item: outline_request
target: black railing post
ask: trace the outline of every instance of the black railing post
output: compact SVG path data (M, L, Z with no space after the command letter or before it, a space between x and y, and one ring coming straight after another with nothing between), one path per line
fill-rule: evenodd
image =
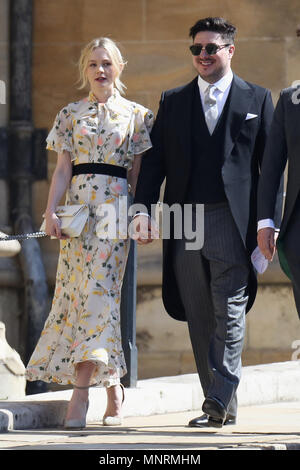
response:
M127 373L122 380L124 386L133 388L136 387L137 381L137 366L138 362L136 342L136 296L137 274L137 246L135 240L130 240L130 247L125 274L123 283L121 301L121 326L123 350L124 352L127 368Z

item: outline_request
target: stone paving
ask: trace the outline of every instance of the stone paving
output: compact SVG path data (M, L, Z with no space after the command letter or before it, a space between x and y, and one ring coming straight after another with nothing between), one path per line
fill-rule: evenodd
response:
M99 456L107 454L107 451L124 450L167 450L168 452L182 450L189 451L224 450L300 450L300 400L299 402L279 403L265 405L240 407L237 425L224 427L218 430L211 428L199 429L187 427L188 421L202 412L196 410L184 412L145 416L130 417L124 418L124 426L116 427L103 427L100 422L88 424L85 430L67 431L62 428L15 430L0 434L0 450L90 450L99 451Z

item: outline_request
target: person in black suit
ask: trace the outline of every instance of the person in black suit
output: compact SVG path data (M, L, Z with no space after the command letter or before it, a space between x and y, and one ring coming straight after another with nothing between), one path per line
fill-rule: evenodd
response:
M198 21L189 31L194 44L190 48L197 77L186 85L162 93L159 109L151 136L153 148L144 155L136 191L135 203L143 204L150 215L151 205L158 202L162 181L166 179L164 203L171 207L175 202L184 208L186 204L192 204L193 223L196 223L197 206L204 203L204 246L199 250L186 250L186 237L179 238L163 239L163 299L166 310L174 319L187 321L198 373L205 398L202 408L205 414L192 420L188 425L200 427L207 426L221 427L225 424L235 424L237 412L236 391L241 377L241 356L245 331L245 314L253 304L257 287L256 276L250 260L251 254L256 247L256 229L257 189L259 170L273 113L273 106L270 90L244 81L231 71L231 60L235 52L234 40L236 28L222 18L209 17ZM151 219L141 213L135 216L137 237L140 244L151 242L150 238L146 239L141 227L147 222L147 231L151 229Z
M257 240L261 251L270 262L274 258L276 247L276 227L281 226L277 242L279 260L283 270L292 281L294 296L297 310L300 318L300 255L299 244L300 222L300 162L299 158L300 148L300 135L299 131L300 111L300 86L292 86L281 91L275 110L270 132L265 151L258 191L258 229ZM288 170L286 196L283 216L281 224L274 222L276 207L276 195L288 160Z

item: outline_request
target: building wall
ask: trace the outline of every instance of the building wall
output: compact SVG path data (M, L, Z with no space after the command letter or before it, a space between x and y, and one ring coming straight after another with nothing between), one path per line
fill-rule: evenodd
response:
M156 112L158 107L159 98L162 90L178 86L191 80L195 75L188 47L190 43L188 35L190 26L199 18L209 15L225 16L238 27L235 55L232 64L234 71L243 78L271 89L275 103L280 90L300 78L300 39L296 37L297 25L300 21L299 0L212 0L208 3L200 0L100 0L35 0L34 5L33 57L33 98L35 127L50 128L57 112L67 103L86 95L86 91L80 91L75 87L78 76L76 63L82 47L93 38L100 36L108 36L116 40L120 45L127 62L123 77L127 88L127 97L141 103ZM42 182L35 185L35 210L36 224L40 223L41 215L46 203L48 183ZM55 167L56 155L49 151L49 179ZM45 250L51 252L56 251L55 244L45 241Z
M33 75L34 81L34 116L36 126L49 128L57 111L67 103L85 95L76 89L74 84L77 78L76 62L82 47L94 37L109 36L118 42L127 61L123 79L127 87L127 97L141 103L156 112L161 91L184 84L195 76L188 47L190 43L189 29L197 19L207 16L224 16L238 27L235 55L232 64L234 71L243 78L271 89L275 104L281 89L300 77L300 39L296 37L296 29L300 16L298 0L232 0L190 1L174 0L62 0L40 0L35 2ZM181 373L195 370L186 324L174 321L165 312L161 299L161 245L157 241L153 246L139 248L137 323L137 341L139 349L139 377L147 377L164 373ZM286 360L292 353L291 342L300 337L300 329L290 287L276 262L266 276L262 276L256 304L248 317L244 353L244 363L269 362L275 360ZM46 263L52 283L54 278L57 248L56 244L45 240L42 245ZM48 183L36 183L35 211L37 222L45 205ZM49 178L55 165L56 155L49 152Z
M196 20L205 16L224 16L238 27L235 53L232 64L234 71L244 79L269 88L276 104L280 90L300 78L300 38L296 38L296 28L300 21L299 0L209 0L103 0L34 0L33 58L33 114L35 127L50 129L56 114L65 104L87 95L76 88L77 72L76 64L82 47L93 38L100 36L109 36L118 42L127 61L123 79L127 87L127 98L137 101L156 112L161 91L184 84L195 76L188 47L190 43L188 36L189 29ZM137 340L139 348L139 378L165 374L191 372L195 370L186 325L170 319L164 310L161 300L161 246L159 241L150 246L139 248L137 324ZM300 327L292 296L291 286L275 262L267 273L259 279L260 285L256 304L248 316L244 353L244 364L288 359L292 353L291 343L300 337ZM40 225L43 211L46 205L49 183L56 163L56 154L48 152L49 180L34 183L34 214L36 225ZM50 286L53 286L57 259L58 243L44 239L41 243ZM0 65L3 69L5 45L0 38ZM2 11L7 7L7 2L2 0L0 4ZM1 25L5 21L0 13ZM0 119L5 120L0 110Z
M6 127L8 120L8 95L9 91L8 87L9 77L9 63L8 59L9 49L9 40L8 36L9 32L8 27L8 0L1 0L0 3L0 79L5 85L6 96L5 97L5 103L2 103L2 98L0 101L0 127ZM7 184L4 180L0 179L0 199L2 203L0 211L0 225L3 226L7 225L8 221L8 191Z
M0 57L0 80L5 82L6 86L8 83L8 77L9 73L8 64L8 0L1 0L0 3ZM8 117L8 106L4 104L0 104L0 125L1 127L6 125Z
M6 337L9 344L23 354L24 348L24 339L21 334L22 322L22 308L21 303L22 295L21 286L22 280L18 265L16 258L10 258L4 257L0 245L0 321L4 322L6 326ZM0 127L7 127L9 116L8 110L9 106L9 0L0 0L0 80L5 83L5 88L6 94L4 103L0 99ZM0 230L8 234L9 226L9 191L7 182L0 178Z
M137 322L137 340L139 355L139 377L150 377L183 374L197 372L190 344L186 322L177 322L167 315L163 307L161 299L161 286L140 286L138 290ZM300 326L290 286L285 284L261 284L259 288L255 305L247 315L246 322L246 332L242 359L243 365L251 365L291 360L294 351L293 346L294 341L300 340Z

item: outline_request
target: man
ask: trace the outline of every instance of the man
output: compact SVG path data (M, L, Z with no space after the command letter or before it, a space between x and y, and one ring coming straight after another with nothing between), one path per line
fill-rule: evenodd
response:
M153 147L143 158L134 202L144 204L150 214L150 206L158 201L161 184L166 177L164 202L170 206L175 203L182 205L190 203L196 208L198 204L204 204L204 244L201 250L186 250L186 238L163 240L163 299L166 310L173 318L187 321L196 364L205 398L203 406L204 415L191 420L190 426L210 426L219 427L236 422L237 407L236 390L240 380L241 368L241 356L245 327L245 312L250 309L256 294L256 277L249 258L256 245L256 198L259 169L273 112L273 106L270 91L246 82L231 72L231 62L235 49L234 43L235 27L221 18L205 18L197 22L189 31L194 44L190 47L197 77L186 85L163 93L157 117L151 136ZM135 220L137 230L145 224L145 215L139 214ZM144 243L151 241L143 239L141 230L139 242ZM196 213L194 209L193 213L195 225Z
M300 135L299 131L300 113L300 87L292 87L282 90L275 110L269 137L266 147L258 191L258 231L257 240L261 251L266 258L271 261L275 252L275 227L279 227L279 221L274 221L274 214L276 210L276 195L287 161L289 161L286 198L283 217L280 227L279 237L277 243L280 263L285 273L291 278L297 311L300 317L300 255L299 244L300 222L300 162L299 158L300 150Z

